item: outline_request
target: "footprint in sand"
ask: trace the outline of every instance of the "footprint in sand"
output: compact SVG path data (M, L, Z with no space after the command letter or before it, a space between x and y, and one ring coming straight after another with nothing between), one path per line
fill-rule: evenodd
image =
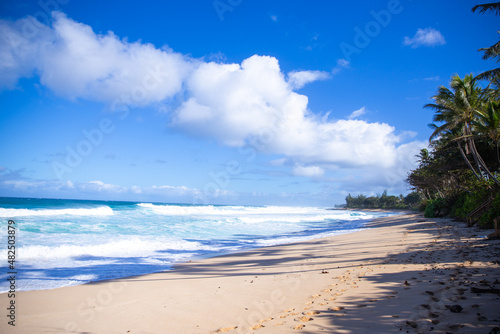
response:
M322 313L319 311L310 311L308 312L304 312L301 314L308 316L316 315Z
M265 327L265 326L261 324L259 324L252 326L251 329L254 330L255 330Z
M273 320L273 318L271 317L270 317L263 319L259 320L260 323L265 322Z
M329 308L329 310L336 312L340 311L346 308L341 306L337 306L335 307Z
M306 326L302 324L298 325L297 325L292 328L295 330L301 330Z
M281 322L275 324L274 326L277 327L275 326L280 326L285 324L285 321L281 321Z
M231 326L233 327L228 327L219 329L215 332L217 333L224 332L227 332L238 328L238 326Z
M304 316L296 318L295 317L294 321L301 322L308 322L313 320L313 318L307 316Z

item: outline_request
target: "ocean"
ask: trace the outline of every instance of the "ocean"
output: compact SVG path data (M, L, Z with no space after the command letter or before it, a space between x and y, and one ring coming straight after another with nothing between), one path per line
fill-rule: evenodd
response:
M16 291L48 289L79 284L95 281L170 270L178 262L253 249L260 247L302 241L356 231L363 229L365 224L375 218L390 215L392 213L372 213L311 207L195 205L179 204L49 199L0 198L0 292L9 291L9 272L16 272ZM15 246L15 258L9 263L8 245Z

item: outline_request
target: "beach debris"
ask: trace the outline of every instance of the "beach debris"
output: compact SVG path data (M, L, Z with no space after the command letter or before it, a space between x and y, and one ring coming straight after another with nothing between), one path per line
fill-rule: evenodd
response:
M409 286L410 284L410 282L409 284L407 280L405 280L404 284L405 286Z
M452 313L460 313L463 309L463 307L457 304L450 306L449 308Z
M325 269L323 269L321 273L322 274L328 274L329 272Z

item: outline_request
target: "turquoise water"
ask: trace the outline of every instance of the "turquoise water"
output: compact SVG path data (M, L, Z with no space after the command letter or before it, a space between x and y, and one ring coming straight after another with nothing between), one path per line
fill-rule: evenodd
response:
M17 290L29 290L46 289L85 283L91 281L130 276L168 270L177 262L266 246L301 241L360 230L367 221L388 213L370 213L309 207L187 205L183 204L37 199L0 198L0 245L0 278L0 292L8 291L7 232L8 219L16 221L16 252Z

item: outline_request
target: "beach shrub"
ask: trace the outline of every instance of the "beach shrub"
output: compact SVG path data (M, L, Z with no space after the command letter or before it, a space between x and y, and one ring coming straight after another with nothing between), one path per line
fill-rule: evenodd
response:
M468 214L470 213L487 200L493 196L493 191L494 187L492 182L485 181L481 180L473 183L471 191L467 192L463 197L459 199L461 203L456 203L454 206L456 207L455 212L455 216L461 219L465 220Z
M424 217L429 218L433 218L443 216L442 211L446 206L445 200L442 198L436 198L438 199L429 200L427 203L425 210Z
M495 197L492 204L491 208L484 214L480 217L479 221L479 225L484 228L493 228L494 226L493 219L500 217L500 191Z

